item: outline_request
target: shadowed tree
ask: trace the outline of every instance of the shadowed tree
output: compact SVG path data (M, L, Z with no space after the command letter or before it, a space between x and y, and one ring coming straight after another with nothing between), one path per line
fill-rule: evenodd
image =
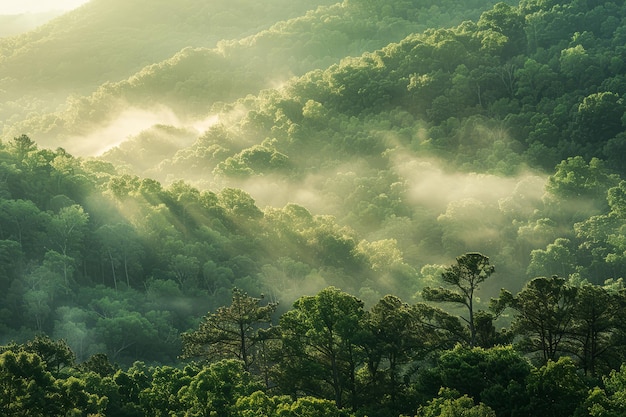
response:
M182 333L183 349L183 358L201 357L210 360L236 358L243 362L245 370L248 371L256 362L259 351L259 347L265 335L263 329L269 327L271 322L271 317L277 307L278 303L269 303L264 306L260 305L262 298L252 298L236 287L233 291L232 304L227 307L219 307L215 313L210 313L204 317L198 329L190 332Z
M131 225L124 223L118 223L114 224L106 224L97 229L95 235L101 248L101 255L103 260L110 265L111 274L113 279L114 287L117 288L119 282L117 271L118 267L122 268L121 272L125 279L127 287L131 287L131 277L133 274L140 275L141 269L141 258L143 254L143 249L139 240Z
M425 287L422 292L422 296L428 301L444 302L448 302L465 306L468 312L468 317L461 317L468 325L470 335L469 346L475 346L476 342L476 329L474 316L475 312L474 308L475 294L481 283L491 276L495 270L494 266L489 264L489 258L479 253L467 253L456 258L457 263L446 268L442 274L442 281L450 288L438 287L440 288Z
M46 238L45 231L50 225L51 217L49 213L43 212L31 201L18 199L18 200L1 199L0 202L0 239L10 240L18 242L25 257L30 258L43 254L42 245Z
M580 359L580 364L586 373L593 376L597 375L598 365L608 365L608 369L619 364L621 358L618 352L623 349L623 338L616 336L623 327L624 311L626 304L626 294L622 291L612 291L605 287L588 284L584 284L576 289L576 307L573 312L573 324L570 337L573 348L573 353Z
M357 367L362 363L363 353L360 345L362 339L364 313L362 301L334 287L328 287L314 296L304 296L295 301L292 309L281 316L280 323L282 345L278 376L280 384L292 394L302 392L316 396L334 400L337 407L342 408L349 402L356 409L356 378Z
M446 313L436 307L422 303L411 305L402 302L399 298L392 295L387 295L381 299L364 315L363 322L364 333L363 344L367 373L360 372L361 377L368 375L363 381L365 386L361 389L364 403L379 409L384 408L391 414L403 414L414 411L416 405L407 384L415 375L416 369L413 365L417 362L425 359L438 350L450 348L459 340L466 337L466 330L458 317ZM381 396L382 391L385 395Z
M389 394L391 403L395 405L402 381L402 366L412 360L423 355L424 347L430 342L425 336L424 326L421 325L417 310L404 303L398 298L391 295L386 295L365 314L365 327L367 331L367 343L363 344L367 357L367 366L372 380L373 390L385 389Z
M597 146L596 143L603 143L614 137L624 129L621 121L625 108L623 101L618 94L610 92L601 92L592 94L584 98L578 107L578 111L575 115L574 127L574 139L580 141L583 146Z
M569 286L564 278L553 276L551 278L539 277L532 280L515 296L503 289L497 302L503 307L510 306L516 313L512 325L512 331L521 338L519 345L522 350L528 352L540 352L542 364L555 360L567 349L568 335L572 329L576 304L576 288Z

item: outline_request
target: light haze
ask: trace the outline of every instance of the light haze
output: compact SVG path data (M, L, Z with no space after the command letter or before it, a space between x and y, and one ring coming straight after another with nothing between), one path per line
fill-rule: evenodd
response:
M89 1L90 0L0 0L0 15L9 15L27 13L39 13L55 10L71 10Z

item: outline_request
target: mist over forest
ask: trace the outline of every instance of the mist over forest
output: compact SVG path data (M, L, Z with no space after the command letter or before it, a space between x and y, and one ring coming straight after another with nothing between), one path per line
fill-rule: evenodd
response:
M191 416L616 416L626 412L626 290L622 281L626 273L626 6L622 1L360 0L270 0L260 3L247 0L94 0L59 16L0 16L0 368L0 415Z

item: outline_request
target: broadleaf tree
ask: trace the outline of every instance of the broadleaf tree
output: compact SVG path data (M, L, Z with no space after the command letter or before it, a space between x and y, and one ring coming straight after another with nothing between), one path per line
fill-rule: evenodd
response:
M294 394L298 392L334 400L337 407L342 408L350 404L353 408L357 408L357 368L363 362L362 333L364 316L363 301L334 287L328 287L314 296L304 296L295 301L293 309L282 315L280 319L281 341L282 345L278 369L278 382Z

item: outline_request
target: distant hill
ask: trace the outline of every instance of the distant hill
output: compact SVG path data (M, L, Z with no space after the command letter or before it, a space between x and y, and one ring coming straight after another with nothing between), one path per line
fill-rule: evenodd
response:
M42 25L63 13L62 11L48 11L50 12L36 13L28 13L13 15L0 15L0 38L5 37L18 35L32 30Z
M260 3L241 0L217 0L209 2L201 0L183 0L175 2L160 0L153 1L94 0L30 32L14 37L0 39L0 89L3 93L3 101L0 105L0 120L19 120L25 112L54 110L71 94L88 94L102 83L124 79L145 66L166 59L185 47L213 47L220 39L233 39L256 33L278 21L300 15L320 4L328 4L332 1L272 0Z
M353 158L363 156L385 164L390 163L388 151L402 145L416 151L444 157L456 166L472 170L511 173L524 164L551 170L561 160L577 155L607 159L614 169L624 171L625 166L617 157L623 150L626 83L624 74L622 33L618 21L626 17L626 6L604 5L549 6L540 2L529 2L515 7L500 3L483 13L477 21L466 21L455 27L427 30L358 57L346 58L339 63L291 80L282 87L240 100L221 109L223 122L207 131L191 149L181 151L174 170L186 179L198 174L198 170L224 177L247 177L274 173L273 168L252 157L260 145L296 159L291 167L304 174L345 163L340 157ZM186 174L179 171L185 167L195 167ZM606 15L614 18L604 22L598 17Z
M118 82L113 74L90 96L77 96L68 102L66 111L32 116L24 123L7 123L4 128L6 136L15 136L27 131L36 136L39 143L68 147L70 151L84 152L90 132L102 129L113 122L128 106L151 110L166 107L182 119L204 117L215 103L234 101L249 94L257 94L261 89L279 86L293 76L299 76L312 69L324 69L348 56L357 56L400 40L410 33L423 30L430 26L457 24L466 18L477 18L493 1L476 0L469 2L397 2L392 7L383 2L349 1L320 7L293 18L278 22L249 36L238 39L226 37L214 47L194 47L208 44L198 40L190 27L184 49L165 60L146 66L126 79ZM150 48L168 49L157 42L150 42ZM202 21L197 18L189 20L189 25L201 25ZM277 19L282 14L273 14ZM119 143L124 137L114 140Z
M510 276L520 276L526 269L528 258L510 262L511 246L503 245L506 233L520 233L519 245L526 231L534 236L527 245L548 244L562 225L568 226L606 209L605 191L616 184L614 174L624 175L626 88L623 60L624 46L619 22L626 17L626 7L609 3L599 6L581 4L552 6L541 2L529 2L515 8L500 3L483 13L477 21L466 21L455 27L432 29L410 35L399 42L294 79L280 87L224 105L217 113L218 120L192 145L140 172L168 183L183 178L202 189L243 188L261 204L276 207L295 202L316 213L330 214L354 228L367 239L395 238L413 265L444 252L451 256L470 248L492 255L500 264L509 265ZM526 203L506 194L519 188L533 190L532 204L543 204L541 181L525 180L529 172L535 175L553 171L555 166L560 171L553 187L573 200L571 206L556 207L546 200L546 217L555 223L544 229L542 217L530 221L528 230L502 227L510 222L506 210L521 210L526 217ZM144 135L104 156L112 162L130 164L134 159L148 167L138 151L148 138ZM421 238L444 225L435 241ZM565 234L575 247L574 233ZM589 278L601 283L601 273ZM614 16L606 22L599 17Z

